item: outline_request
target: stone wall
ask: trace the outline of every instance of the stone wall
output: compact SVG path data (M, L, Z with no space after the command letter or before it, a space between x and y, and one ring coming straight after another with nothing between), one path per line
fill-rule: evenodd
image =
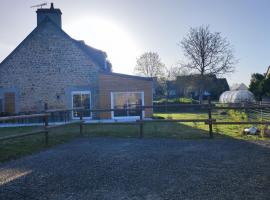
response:
M10 56L1 63L0 68L0 96L5 91L14 91L16 94L16 112L35 111L39 111L43 109L44 103L48 104L49 108L71 108L71 91L76 90L90 90L92 98L92 107L97 103L98 87L98 66L93 62L89 58L86 54L77 47L75 42L55 25L49 21L44 22L26 38Z

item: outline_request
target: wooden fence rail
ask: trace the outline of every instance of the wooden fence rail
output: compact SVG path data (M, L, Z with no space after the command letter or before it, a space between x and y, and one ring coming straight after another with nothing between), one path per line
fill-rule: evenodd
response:
M124 125L139 125L139 132L138 136L143 139L144 133L143 131L145 123L157 123L180 122L184 122L203 123L209 126L209 137L213 138L213 129L212 125L224 125L257 124L270 125L270 121L261 121L239 122L229 122L231 121L224 122L220 122L213 118L212 115L213 110L231 109L235 110L240 109L262 109L266 108L269 109L270 105L245 105L241 106L237 105L233 106L217 106L211 103L210 97L207 104L185 104L181 105L177 104L162 105L154 106L142 106L138 105L136 108L114 109L85 109L81 107L72 109L56 109L50 110L46 109L43 113L39 114L25 115L12 116L4 117L0 117L0 122L12 120L34 118L43 118L43 129L26 133L15 135L0 137L0 141L3 141L17 138L24 137L37 134L44 134L45 144L47 145L49 141L49 130L54 128L63 126L71 124L79 124L79 129L80 135L83 135L83 126L85 123L83 117L83 113L84 111L100 113L103 112L126 111L136 111L140 113L139 119L135 121L131 122L96 122L90 124L107 125ZM182 108L186 107L193 108L203 108L207 109L208 118L203 119L155 119L149 120L143 119L143 113L145 109L163 108L161 107L178 107ZM53 113L58 112L69 112L71 111L77 111L79 114L79 120L66 123L62 124L54 125L49 124L49 118Z
M209 126L209 137L213 139L213 125L228 125L255 124L266 125L270 125L270 121L260 121L240 122L242 121L236 122L228 122L230 121L224 122L218 122L216 119L212 118L212 114L213 110L218 110L229 109L233 110L250 109L269 109L270 105L241 105L221 106L217 106L214 104L212 104L210 97L208 100L208 104L190 104L176 105L172 104L168 105L148 106L144 106L138 107L141 109L141 113L144 109L148 108L169 107L177 107L175 106L182 107L189 107L194 108L192 107L201 108L206 108L208 112L208 118L204 119L161 119L147 120L141 119L136 121L140 124L140 130L139 134L140 138L142 138L144 134L143 133L143 128L142 128L144 123L159 122L202 122Z
M45 116L49 117L50 114L33 114L29 115L20 115L14 116L0 117L0 122L2 121L6 121L20 119L25 119L34 118L47 117Z
M84 134L83 133L83 125L84 121L83 119L82 112L80 111L80 120L62 124L53 125L49 125L49 117L50 117L52 112L57 112L54 110L50 110L52 111L46 110L46 113L38 114L24 115L12 116L4 117L0 117L0 122L14 120L21 119L38 118L42 118L43 120L43 128L40 130L33 131L20 134L12 135L8 136L0 137L0 141L4 141L18 138L22 138L28 136L30 136L40 134L44 134L45 142L46 145L48 145L49 141L49 130L55 128L72 124L79 124L80 135ZM69 109L65 111L83 110L81 109L75 108L77 109ZM61 112L63 111L65 110L61 110Z
M262 122L258 121L242 122L219 122L214 121L210 122L206 122L206 124L210 124L223 125L244 125L242 124L250 125L254 124L261 125L270 125L270 122L268 121L260 121Z

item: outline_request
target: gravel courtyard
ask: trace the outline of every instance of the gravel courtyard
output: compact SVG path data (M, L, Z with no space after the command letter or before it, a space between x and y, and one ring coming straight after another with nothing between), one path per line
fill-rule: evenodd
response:
M38 199L61 200L86 199L111 199L115 200L130 199L134 200L141 199L151 200L170 199L270 199L270 147L248 142L228 139L200 140L143 139L95 138L83 138L42 152L0 165L0 199L6 200L11 199Z

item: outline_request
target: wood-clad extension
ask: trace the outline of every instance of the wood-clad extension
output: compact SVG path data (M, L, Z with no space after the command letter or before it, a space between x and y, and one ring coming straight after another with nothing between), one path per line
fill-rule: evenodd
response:
M144 105L150 106L152 105L153 95L153 83L152 78L147 78L128 75L115 73L99 73L99 107L103 109L110 109L111 107L111 92L143 92L144 94ZM107 119L111 118L111 113L109 112L105 112L100 114L99 118L103 118ZM153 113L153 112L152 108L145 110L145 116L143 117L151 117Z

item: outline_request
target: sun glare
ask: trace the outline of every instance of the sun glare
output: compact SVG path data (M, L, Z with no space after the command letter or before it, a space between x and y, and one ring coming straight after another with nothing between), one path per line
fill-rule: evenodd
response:
M132 73L134 67L136 63L136 58L141 53L138 45L132 37L130 33L125 29L109 19L88 16L86 17L81 17L71 22L63 29L74 38L79 40L83 40L89 45L95 48L105 51L108 55L108 57L111 62L113 66L113 71L123 73Z

